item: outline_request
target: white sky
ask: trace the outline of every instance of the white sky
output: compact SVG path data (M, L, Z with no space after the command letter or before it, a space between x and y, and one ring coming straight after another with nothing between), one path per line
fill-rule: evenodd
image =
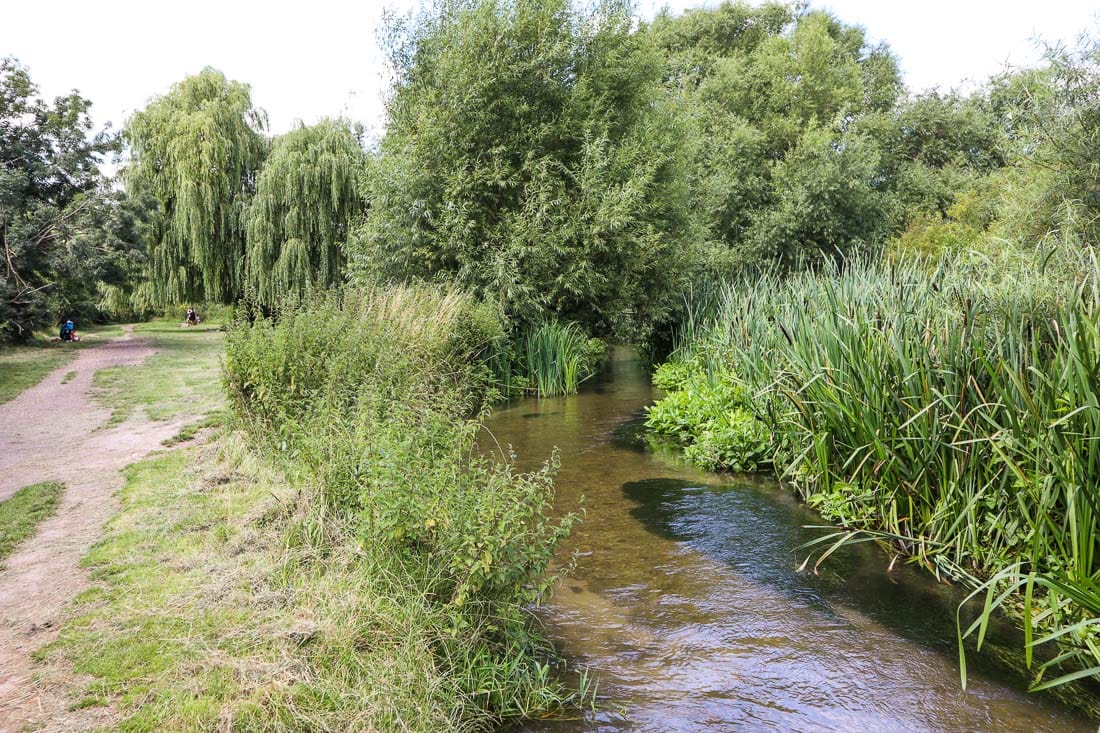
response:
M171 84L208 65L252 86L254 103L268 111L273 134L288 130L298 118L309 124L322 117L343 114L365 124L370 132L380 134L383 120L382 93L386 84L376 37L384 6L407 11L417 0L354 3L335 0L313 0L288 8L277 0L180 0L169 4L152 0L40 0L34 3L3 0L0 15L0 56L14 56L24 63L47 99L75 88L92 100L96 124L110 122L117 128L153 95L166 92ZM1050 42L1070 41L1086 29L1100 34L1097 0L999 0L812 0L812 7L829 9L846 22L863 25L872 40L886 40L900 58L910 88L956 87L968 80L981 80L1009 64L1028 65L1039 57L1033 40L1038 36ZM718 3L699 0L639 0L639 10L647 18L665 4L674 11Z

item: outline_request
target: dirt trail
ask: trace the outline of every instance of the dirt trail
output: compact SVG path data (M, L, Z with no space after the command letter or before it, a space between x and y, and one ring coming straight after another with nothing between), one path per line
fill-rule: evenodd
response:
M64 481L66 487L57 515L42 523L37 535L6 561L6 568L0 571L0 732L15 731L59 721L67 703L62 690L54 690L35 680L31 653L56 636L61 615L71 599L87 585L86 572L79 568L79 561L101 534L103 525L119 508L115 493L123 481L121 469L160 446L161 441L175 434L186 419L155 423L139 415L114 428L100 429L110 417L110 410L91 401L93 373L102 368L139 364L156 351L148 340L133 337L132 327L124 327L124 336L81 352L76 360L55 370L41 382L0 407L0 500L5 499L23 486L46 480ZM76 377L63 385L64 375L75 370Z

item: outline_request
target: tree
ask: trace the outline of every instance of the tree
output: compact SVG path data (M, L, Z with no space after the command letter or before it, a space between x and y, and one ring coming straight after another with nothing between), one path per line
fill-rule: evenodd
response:
M132 162L126 174L130 188L145 187L159 202L164 223L157 241L152 244L150 276L157 299L164 303L205 300L231 302L240 295L245 273L244 255L247 206L268 145L261 133L267 125L264 113L252 106L249 85L227 80L221 72L208 68L173 86L169 93L152 101L143 111L136 113L126 126L124 135L131 148Z
M389 107L389 123L375 171L368 182L371 211L354 239L352 267L357 279L445 278L501 303L509 314L525 324L553 316L579 321L595 332L637 335L669 312L690 260L684 170L684 135L677 116L665 105L660 87L661 61L654 45L633 32L629 9L621 2L603 2L588 14L574 12L568 0L464 0L442 4L391 45L398 82Z
M1093 246L1100 242L1100 38L1084 34L1075 47L1053 47L1046 50L1046 67L1036 71L1023 71L994 80L991 94L1002 111L1002 119L1011 120L1012 156L1017 173L1008 196L1014 200L1007 215L1012 221L1011 229L1033 241L1049 238L1082 246Z
M664 13L644 29L665 53L665 88L681 98L695 144L689 172L693 211L697 214L709 268L724 274L750 265L779 263L789 267L879 244L892 230L883 157L870 133L854 131L869 116L890 114L902 89L896 61L886 46L869 46L861 28L846 25L824 12L805 12L803 5L770 3L757 7L728 2L712 9L694 10L674 18Z
M0 242L3 260L0 266L0 335L6 339L28 339L35 329L51 324L62 309L87 302L78 291L81 284L95 283L102 273L98 270L118 249L111 243L82 241L73 233L90 231L89 215L105 194L96 190L104 184L98 168L102 156L118 149L117 139L105 132L94 133L88 112L92 103L75 92L48 103L36 97L38 91L25 67L12 58L0 60Z
M257 181L255 195L249 207L247 235L248 282L262 304L274 305L287 294L299 294L313 287L327 287L343 280L345 265L344 247L350 224L364 209L359 187L366 161L357 130L343 120L327 120L310 127L302 126L276 139Z

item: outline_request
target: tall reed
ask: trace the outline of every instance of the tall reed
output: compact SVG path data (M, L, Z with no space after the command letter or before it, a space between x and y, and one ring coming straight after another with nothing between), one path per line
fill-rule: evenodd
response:
M589 338L577 324L548 321L536 327L529 329L518 342L518 363L531 388L538 394L544 396L575 394L580 384L595 374L604 355L605 346L602 341Z
M1073 661L1069 674L1097 674L1100 652L1093 638L1100 629L1099 585L1100 501L1100 348L1095 263L1086 263L1091 276L1075 283L1044 274L1040 269L984 273L971 261L946 261L933 268L917 263L850 262L842 269L782 278L767 275L726 287L712 320L681 348L681 358L711 377L741 386L755 416L771 430L775 466L813 507L841 526L832 542L872 539L940 574L964 581L991 594L986 614L968 631L982 635L996 601L1024 604L1024 625L1038 633L1033 643L1058 640L1066 652L1039 672ZM1020 591L1019 597L1001 593L1005 587Z

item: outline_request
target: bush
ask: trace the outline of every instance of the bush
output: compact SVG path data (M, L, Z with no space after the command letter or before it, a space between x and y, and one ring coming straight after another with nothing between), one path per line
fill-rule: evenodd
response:
M225 377L233 406L251 434L284 457L293 482L319 487L325 521L357 536L365 572L392 572L393 563L410 581L408 603L427 603L444 611L451 623L433 638L432 649L455 680L470 682L463 692L471 716L508 717L532 713L530 699L550 707L569 701L570 695L548 677L539 660L547 644L528 628L524 606L538 602L550 588L545 571L576 517L551 520L553 463L533 474L516 474L508 464L476 457L477 417L484 403L490 381L486 358L501 346L504 331L496 311L459 292L421 287L347 292L310 306L234 326L228 340Z
M646 425L656 433L672 438L684 447L686 455L695 463L705 468L743 472L763 470L771 466L774 445L770 431L752 412L744 389L727 376L710 379L699 369L688 364L670 362L659 367L654 377L655 385L671 391L662 400L647 409Z

